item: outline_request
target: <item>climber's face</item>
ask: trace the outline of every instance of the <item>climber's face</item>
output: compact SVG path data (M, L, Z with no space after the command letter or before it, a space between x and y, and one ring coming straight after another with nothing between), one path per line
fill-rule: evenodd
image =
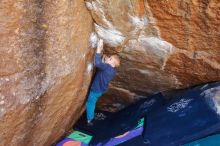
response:
M103 63L110 64L111 66L115 66L115 64L113 56L103 56Z

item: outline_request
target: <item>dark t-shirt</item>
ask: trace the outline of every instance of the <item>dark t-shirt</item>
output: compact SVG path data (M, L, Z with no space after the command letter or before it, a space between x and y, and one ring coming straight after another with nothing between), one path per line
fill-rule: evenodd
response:
M96 53L95 58L95 65L97 68L95 76L91 86L91 90L97 92L102 93L106 92L107 88L108 90L109 83L113 78L116 74L116 72L115 67L114 69L111 65L104 63L102 63L101 58L101 54Z

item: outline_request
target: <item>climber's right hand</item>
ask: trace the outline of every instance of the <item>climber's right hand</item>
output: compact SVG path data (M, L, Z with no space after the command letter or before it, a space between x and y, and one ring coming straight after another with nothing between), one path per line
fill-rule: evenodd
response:
M100 39L98 42L97 47L97 49L96 53L102 53L103 49L103 39Z

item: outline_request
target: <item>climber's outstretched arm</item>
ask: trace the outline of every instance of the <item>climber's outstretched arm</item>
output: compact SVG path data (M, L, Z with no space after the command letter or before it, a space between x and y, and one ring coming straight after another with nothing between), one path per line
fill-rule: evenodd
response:
M95 65L98 69L103 70L107 67L107 64L103 63L102 61L101 54L103 50L103 41L101 38L98 42L97 47L95 58Z

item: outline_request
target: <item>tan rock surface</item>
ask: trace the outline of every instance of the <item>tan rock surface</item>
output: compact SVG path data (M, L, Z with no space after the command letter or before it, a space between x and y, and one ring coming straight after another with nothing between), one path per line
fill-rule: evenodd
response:
M90 10L95 23L95 30L99 37L104 39L106 53L120 53L122 64L118 71L118 75L111 84L109 90L100 101L99 107L108 110L117 110L141 98L145 95L167 90L181 88L207 82L220 80L220 47L220 4L219 0L204 1L200 0L126 0L109 1L103 0L81 0L42 0L38 1L30 0L1 0L0 5L0 132L0 145L43 146L50 145L66 132L82 113L86 94L90 81L92 69L92 51L89 46L95 46L95 37L89 42L90 36L93 29L91 16L85 6Z
M91 65L93 52L89 47L89 39L92 28L92 20L83 0L56 0L52 1L46 0L42 0L38 1L34 0L1 0L0 3L0 132L0 146L49 146L64 134L78 118L83 110L83 105L90 80L92 67Z
M121 101L127 101L124 105L131 103L143 95L155 93L161 91L183 88L190 86L207 82L220 80L220 61L219 57L220 53L220 16L220 1L216 0L203 1L199 0L162 0L158 1L152 0L132 0L128 1L122 0L113 1L97 0L87 0L86 5L91 12L95 22L96 31L99 37L103 38L106 45L106 50L113 52L119 52L122 59L122 63L117 76L111 85L110 91L106 94L106 98L102 98L99 106L103 108L103 106L115 108L114 105L118 106L117 102L123 105ZM120 94L125 96L119 96L119 92L124 92Z

